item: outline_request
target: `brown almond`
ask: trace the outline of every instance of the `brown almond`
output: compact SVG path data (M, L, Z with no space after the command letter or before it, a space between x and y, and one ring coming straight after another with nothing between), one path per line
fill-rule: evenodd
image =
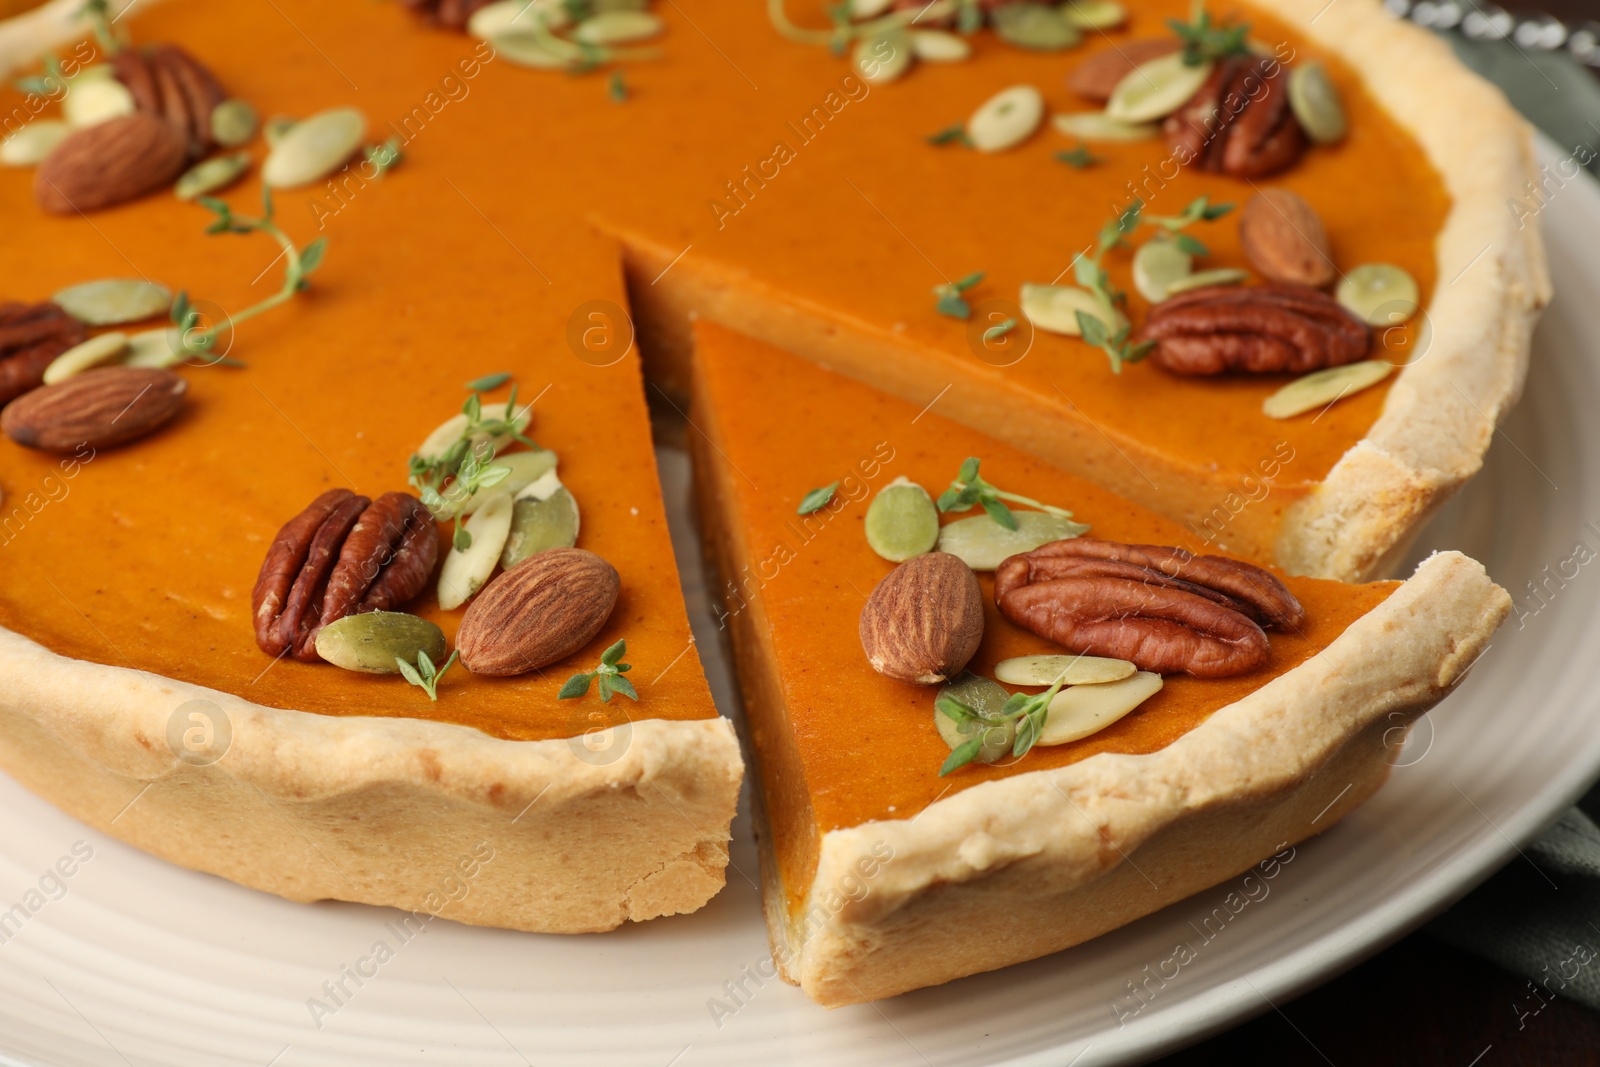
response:
M1253 196L1243 209L1239 223L1241 245L1248 261L1265 277L1276 282L1322 288L1332 283L1337 275L1326 230L1320 217L1312 206L1300 196L1285 189L1266 189Z
M84 371L58 383L33 390L8 405L0 414L0 430L21 446L55 452L71 452L85 445L95 449L115 447L148 435L172 420L182 409L188 382L171 371L153 368L115 366Z
M597 635L609 617L619 596L620 580L617 571L599 555L577 548L557 548L540 552L489 582L468 606L456 638L462 662L474 674L501 676L520 674L556 663L580 651Z
M1181 44L1174 38L1129 41L1096 53L1080 64L1068 77L1067 82L1069 89L1088 100L1104 104L1110 97L1117 84L1133 70L1142 64L1178 50Z
M169 186L183 169L187 158L187 136L158 116L137 112L76 131L61 141L41 163L35 176L35 196L42 209L59 215L86 212L111 206Z
M858 633L871 667L890 678L921 684L936 684L959 673L977 651L984 629L983 595L975 574L967 564L952 554L932 551L902 563L876 586L861 613Z

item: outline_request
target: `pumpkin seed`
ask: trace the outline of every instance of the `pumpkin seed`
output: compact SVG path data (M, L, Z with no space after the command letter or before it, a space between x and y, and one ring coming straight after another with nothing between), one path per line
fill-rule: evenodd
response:
M495 36L489 40L495 49L497 57L502 56L518 65L535 69L569 69L581 60L581 53L562 53L549 48L543 39L529 34L512 33Z
M876 494L866 513L864 524L866 538L870 547L882 558L898 563L930 551L936 543L939 535L939 516L933 500L922 486L900 476Z
M1138 66L1119 81L1107 102L1105 113L1111 119L1126 123L1145 123L1161 119L1175 111L1191 98L1211 74L1213 64L1207 61L1195 66L1186 66L1181 51L1152 59Z
M570 491L557 483L555 490L544 497L520 496L514 501L511 529L501 553L501 566L508 570L535 554L553 548L572 547L576 543L580 525L579 508Z
M1263 413L1272 418L1285 419L1328 405L1344 397L1363 390L1384 380L1393 371L1393 365L1383 360L1368 360L1317 371L1306 375L1286 385L1265 400L1262 407Z
M659 35L664 29L664 22L656 15L648 11L614 10L597 14L579 23L573 32L574 39L585 44L606 45L629 43L651 39Z
M1087 737L1111 725L1132 711L1163 687L1162 675L1151 672L1139 671L1121 680L1100 684L1072 686L1062 690L1051 700L1044 726L1036 743L1042 745L1057 745Z
M143 331L129 335L127 351L122 361L124 365L144 367L166 368L181 362L183 357L179 353L182 333L176 326Z
M0 164L17 167L35 165L42 161L72 129L64 122L56 120L37 120L22 127L0 144Z
M1193 258L1173 241L1155 238L1140 246L1133 258L1132 267L1135 286L1142 296L1153 303L1159 303L1169 295L1171 285L1188 277L1192 271Z
M1057 51L1077 45L1081 39L1081 32L1055 8L1040 3L1026 2L1012 2L990 10L990 23L996 35L1014 46L1037 51Z
M1064 113L1053 117L1052 122L1057 130L1067 136L1093 142L1133 142L1152 139L1159 135L1159 128L1155 123L1131 124L1111 119L1103 111Z
M425 459L436 459L458 440L470 424L466 413L459 413L447 419L427 435L417 452ZM503 421L515 415L514 427L517 434L525 430L531 421L531 406L525 406L513 412L509 401L502 403L491 403L481 405L481 419L485 421ZM509 445L514 438L514 433L509 432L493 436L479 434L476 439L480 444L486 442L493 445L496 451Z
M967 122L967 133L973 147L980 151L995 152L1017 145L1033 134L1042 120L1044 112L1044 101L1039 91L1031 85L1016 85L997 93L977 109Z
M1127 10L1114 0L1068 0L1058 10L1068 23L1080 29L1089 30L1103 30L1121 26L1127 19Z
M174 193L179 199L188 200L225 188L235 182L247 172L251 163L251 157L246 151L233 154L215 157L200 162L181 175L174 187Z
M495 490L490 492L474 514L465 520L463 528L472 540L465 550L451 549L446 555L438 580L438 602L443 610L453 610L471 598L488 580L498 562L510 530L513 512L512 495Z
M110 79L115 76L115 67L109 63L98 63L81 68L78 73L68 80L69 86L76 87L95 81Z
M114 361L124 354L128 346L128 339L124 333L112 331L92 337L66 350L56 357L46 368L43 375L43 382L47 385L58 383L82 371Z
M1007 557L1032 550L1050 542L1076 537L1087 531L1089 526L1042 511L1014 511L1019 528L1014 531L1006 529L986 514L951 522L940 529L937 547L939 551L951 553L964 561L974 570L994 570Z
M1319 144L1327 144L1339 141L1346 133L1347 121L1339 93L1320 62L1310 62L1290 68L1287 83L1288 100L1293 113L1312 141Z
M166 287L140 279L105 279L78 284L59 291L52 297L53 301L71 316L90 326L114 325L140 321L165 312L171 304L172 294Z
M1182 292L1207 286L1238 284L1249 278L1249 271L1237 268L1216 268L1197 272L1167 284L1166 293L1169 298Z
M894 0L847 0L849 13L852 19L860 20L873 18L887 11L892 4Z
M406 613L377 611L347 616L333 622L319 631L315 641L316 650L323 660L347 670L381 674L399 674L396 658L415 664L418 652L425 652L436 664L444 659L447 645L442 630L432 622Z
M1016 719L994 726L971 723L959 723L936 708L933 713L939 735L952 750L971 740L978 730L984 730L984 742L976 759L984 763L994 763L1010 754L1015 739ZM937 696L951 696L980 715L998 717L1011 694L996 682L968 672L963 673L940 688Z
M266 120L262 127L262 135L269 148L275 148L286 134L298 124L299 120L287 116L277 115Z
M258 126L258 116L255 108L246 101L238 99L229 99L221 102L211 111L210 124L213 140L225 147L236 147L249 142L254 135Z
M909 70L913 59L912 44L907 34L899 29L858 39L852 49L851 64L862 78L871 84L883 84L897 80Z
M1106 323L1108 333L1115 334L1128 324L1122 314L1099 297L1085 289L1067 286L1025 283L1021 288L1020 305L1023 313L1036 328L1069 336L1080 336L1081 332L1076 314L1081 311Z
M1051 686L1060 678L1066 685L1097 684L1118 681L1133 675L1137 671L1136 665L1126 660L1080 655L1051 654L1017 657L1003 660L994 667L996 680L1011 684L1029 686Z
M956 34L934 30L912 30L908 35L912 52L917 59L929 62L957 62L966 60L971 54L971 46L967 40Z
M120 117L133 114L137 108L131 92L119 80L96 78L73 87L62 99L61 111L67 125L75 129L96 125Z
M527 486L555 470L559 459L555 452L541 449L494 456L493 465L507 467L512 471L506 478L492 488L495 490L508 493L515 497ZM462 514L471 514L480 507L487 494L479 493L467 501Z
M316 182L340 168L360 147L366 131L366 119L356 108L343 107L326 110L297 123L282 135L265 160L262 170L263 181L271 188L296 188Z
M482 40L492 40L502 35L515 34L531 35L540 20L547 29L558 30L570 24L571 18L568 6L561 0L499 0L476 10L465 25L469 35Z
M1392 264L1376 263L1357 266L1346 274L1336 288L1335 295L1338 302L1371 326L1390 326L1405 322L1415 314L1419 305L1420 293L1416 281L1405 270Z

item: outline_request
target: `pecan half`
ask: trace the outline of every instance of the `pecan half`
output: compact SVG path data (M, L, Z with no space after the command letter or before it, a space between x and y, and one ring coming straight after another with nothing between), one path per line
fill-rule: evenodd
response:
M326 491L280 530L265 558L251 597L258 646L273 657L290 652L298 659L316 662L315 637L322 627L350 614L397 608L423 590L437 557L437 532L422 502L404 493L388 493L373 502L344 488Z
M454 30L463 30L473 13L493 0L402 0L404 6L426 17L437 25Z
M1327 294L1303 285L1272 284L1257 286L1207 286L1183 292L1152 307L1134 340L1157 342L1151 354L1156 362L1175 374L1212 375L1228 371L1300 373L1355 362L1365 357L1371 344L1369 327Z
M1005 560L996 571L995 599L1002 613L1012 621L1077 653L1126 659L1147 670L1165 673L1185 672L1204 679L1250 672L1270 660L1270 646L1263 628L1292 629L1304 623L1304 609L1279 579L1261 568L1221 556L1195 556L1179 548L1077 538L1052 543Z
M137 111L162 117L185 136L191 158L201 155L214 146L211 129L211 113L226 98L220 84L207 67L183 49L170 45L159 45L144 49L125 49L112 59L115 75L132 94Z
M1309 139L1288 105L1286 68L1274 58L1251 56L1229 56L1217 62L1206 82L1186 103L1164 121L1163 133L1170 147L1183 163L1195 163L1203 170L1222 173L1239 178L1257 178L1283 170L1297 162L1309 146Z
M86 327L52 302L34 303L0 302L0 407L43 384L43 372L58 355L86 339Z

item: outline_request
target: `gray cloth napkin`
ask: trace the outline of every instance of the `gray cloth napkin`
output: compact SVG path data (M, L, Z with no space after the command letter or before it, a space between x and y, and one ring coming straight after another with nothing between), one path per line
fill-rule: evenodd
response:
M1568 997L1600 1011L1600 819L1600 788L1595 789L1509 864L1426 928L1432 936L1489 960L1529 980L1527 994L1513 1007L1523 1017L1535 1015L1552 996ZM1508 42L1480 42L1449 34L1453 47L1465 63L1497 84L1524 115L1569 153L1584 145L1594 174L1600 170L1600 81L1566 54L1527 52Z

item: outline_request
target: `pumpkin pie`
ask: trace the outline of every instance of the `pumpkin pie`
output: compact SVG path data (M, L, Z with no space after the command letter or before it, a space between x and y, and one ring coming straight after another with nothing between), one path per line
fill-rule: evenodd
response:
M1405 728L1460 681L1508 610L1509 598L1475 562L1453 551L1431 555L1408 580L1354 584L1285 576L1304 621L1270 636L1270 659L1255 670L1219 679L1174 674L1132 713L1081 739L941 775L950 748L935 728L933 688L884 677L869 666L857 628L865 600L894 568L870 549L863 528L870 500L902 478L938 492L969 456L981 457L985 477L1014 491L1067 507L1098 538L1138 544L1193 545L1184 527L992 438L721 327L697 326L692 445L708 547L720 563L723 627L731 638L759 773L764 905L775 958L785 977L827 1006L874 999L1059 951L1245 871L1259 860L1331 826L1382 786ZM1059 646L1010 622L994 605L994 577L983 573L984 636L967 669L988 677L1002 660L1062 651ZM838 484L828 505L808 515L795 514L805 487ZM785 417L770 419L762 398L784 397Z

